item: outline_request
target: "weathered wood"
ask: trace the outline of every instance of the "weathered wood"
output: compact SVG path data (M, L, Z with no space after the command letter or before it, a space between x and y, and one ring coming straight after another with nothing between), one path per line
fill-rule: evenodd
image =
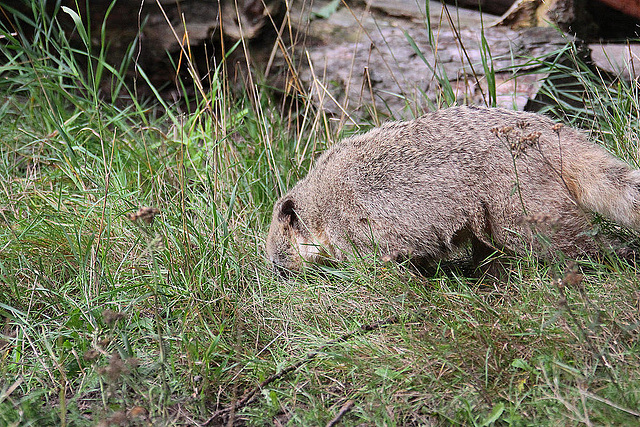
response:
M591 51L591 57L595 65L601 69L611 74L617 78L621 78L628 81L640 77L640 44L636 43L621 44L609 43L589 44Z
M425 17L415 16L414 20L400 19L385 13L384 19L375 11L353 7L340 9L327 20L313 20L305 24L302 17L291 17L300 20L308 36L320 43L306 48L299 66L300 72L296 77L298 84L306 88L320 106L332 115L363 114L372 109L378 114L407 117L442 103L444 93L451 87L453 97L460 103L489 104L489 84L482 62L483 56L495 68L497 104L504 107L524 109L528 101L536 95L542 75L525 74L532 66L528 59L561 49L571 37L551 28L533 28L514 30L509 28L488 26L498 17L450 7L443 8L440 3L430 2L429 7L433 31L430 35L424 23ZM482 34L487 42L486 49L482 48Z
M106 40L109 45L107 61L118 66L125 56L128 47L134 43L139 44L134 56L137 66L143 69L155 86L161 87L175 80L176 76L174 64L183 63L188 55L193 63L199 69L198 73L203 75L212 67L211 58L217 55L218 59L222 57L222 46L225 41L229 47L239 39L251 40L261 37L264 31L279 25L281 16L284 11L284 0L117 0L112 7L113 0L93 0L89 2L69 0L62 0L60 4L76 10L92 33L92 39L97 46L101 39L99 32L104 22ZM76 37L73 20L58 8L58 18L70 35L72 42L81 43ZM28 4L20 0L10 0L2 3L0 7L11 8L29 16L32 12ZM45 7L50 14L55 11L54 2L48 2ZM6 19L10 14L0 15L0 19ZM27 23L23 22L19 25L24 28Z
M446 4L472 9L479 10L486 13L497 15L501 15L509 9L514 2L514 0L445 0Z
M151 77L153 82L158 85L171 80L170 76L174 73L173 65L189 56L194 64L201 67L200 73L205 73L210 66L209 58L217 54L219 59L222 55L221 48L224 39L230 44L242 38L249 40L260 37L263 31L279 23L277 18L283 11L284 0L180 0L146 0L142 3L138 0L119 0L106 21L107 39L113 44L124 47L130 44L141 31L140 46L136 57L139 64ZM91 2L89 13L93 27L101 25L104 13L112 0L97 0ZM124 49L120 48L111 52L115 57ZM203 48L206 53L198 53L198 48Z
M500 19L493 15L443 5L439 2L417 2L413 0L374 0L340 3L337 11L324 20L319 12L331 0L298 1L288 2L288 11L283 0L184 0L119 0L107 18L106 27L110 62L118 66L128 45L138 38L139 46L134 55L136 63L147 75L156 87L175 87L176 74L174 64L181 64L180 72L188 79L193 79L184 66L185 55L190 57L200 77L204 76L222 57L222 52L240 38L255 41L246 45L251 60L244 60L244 48L237 51L239 58L228 58L230 74L238 78L246 76L248 62L265 72L271 84L289 94L295 91L314 98L318 105L333 114L365 114L369 109L381 114L405 116L440 103L449 89L458 102L482 104L489 102L491 83L483 66L483 57L495 68L495 90L498 105L523 109L536 94L544 76L528 73L532 66L527 59L559 50L571 37L552 28L534 28L542 23L541 17L556 12L557 23L574 21L575 4L589 0L548 0L520 0L514 9L523 15L507 14L501 20L512 28L491 26ZM100 27L112 0L96 0L91 2L79 2L81 16L88 17L94 32ZM283 42L274 48L276 34L282 29ZM2 5L27 7L23 2L7 1ZM286 13L288 21L281 27L277 17ZM69 28L73 30L73 23L61 12L59 17L68 19ZM426 19L431 23L432 33L427 32ZM63 4L75 7L70 0L63 0ZM91 10L82 9L88 3ZM482 35L487 42L483 48ZM629 71L621 74L626 79Z

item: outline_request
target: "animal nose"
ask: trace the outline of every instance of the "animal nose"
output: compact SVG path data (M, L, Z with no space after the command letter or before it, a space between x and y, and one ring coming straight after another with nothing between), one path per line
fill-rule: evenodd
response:
M277 262L272 262L272 268L274 272L274 273L278 274L281 278L287 278L291 276L291 271L287 269L281 265L276 263Z

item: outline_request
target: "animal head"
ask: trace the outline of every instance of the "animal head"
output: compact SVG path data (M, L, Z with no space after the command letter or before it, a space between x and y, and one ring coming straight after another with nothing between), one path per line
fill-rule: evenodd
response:
M281 272L287 270L300 271L305 262L321 262L327 259L328 247L328 242L318 237L323 233L314 233L309 229L310 221L306 216L304 207L299 204L292 195L287 195L275 203L273 212L272 221L266 242L266 249L268 258L276 269Z

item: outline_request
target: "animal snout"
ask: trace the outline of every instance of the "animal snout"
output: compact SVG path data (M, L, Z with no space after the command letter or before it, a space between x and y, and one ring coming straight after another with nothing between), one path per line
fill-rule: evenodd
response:
M291 270L288 269L274 261L272 261L272 268L273 272L280 276L282 278L287 278L291 276L292 274Z

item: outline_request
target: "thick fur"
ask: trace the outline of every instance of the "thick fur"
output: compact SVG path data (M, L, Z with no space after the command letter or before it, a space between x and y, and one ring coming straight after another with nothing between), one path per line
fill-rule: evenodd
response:
M411 121L388 123L365 134L346 139L333 146L319 158L310 173L276 203L266 246L269 258L276 266L298 271L305 261L318 262L329 259L343 260L355 253L363 254L375 251L385 259L408 259L424 262L440 259L470 240L477 263L497 248L521 254L533 251L545 257L561 251L568 257L598 253L600 245L593 237L589 212L597 212L622 225L639 229L640 173L591 142L579 131L556 124L546 117L530 113L472 107L455 107L431 113Z

